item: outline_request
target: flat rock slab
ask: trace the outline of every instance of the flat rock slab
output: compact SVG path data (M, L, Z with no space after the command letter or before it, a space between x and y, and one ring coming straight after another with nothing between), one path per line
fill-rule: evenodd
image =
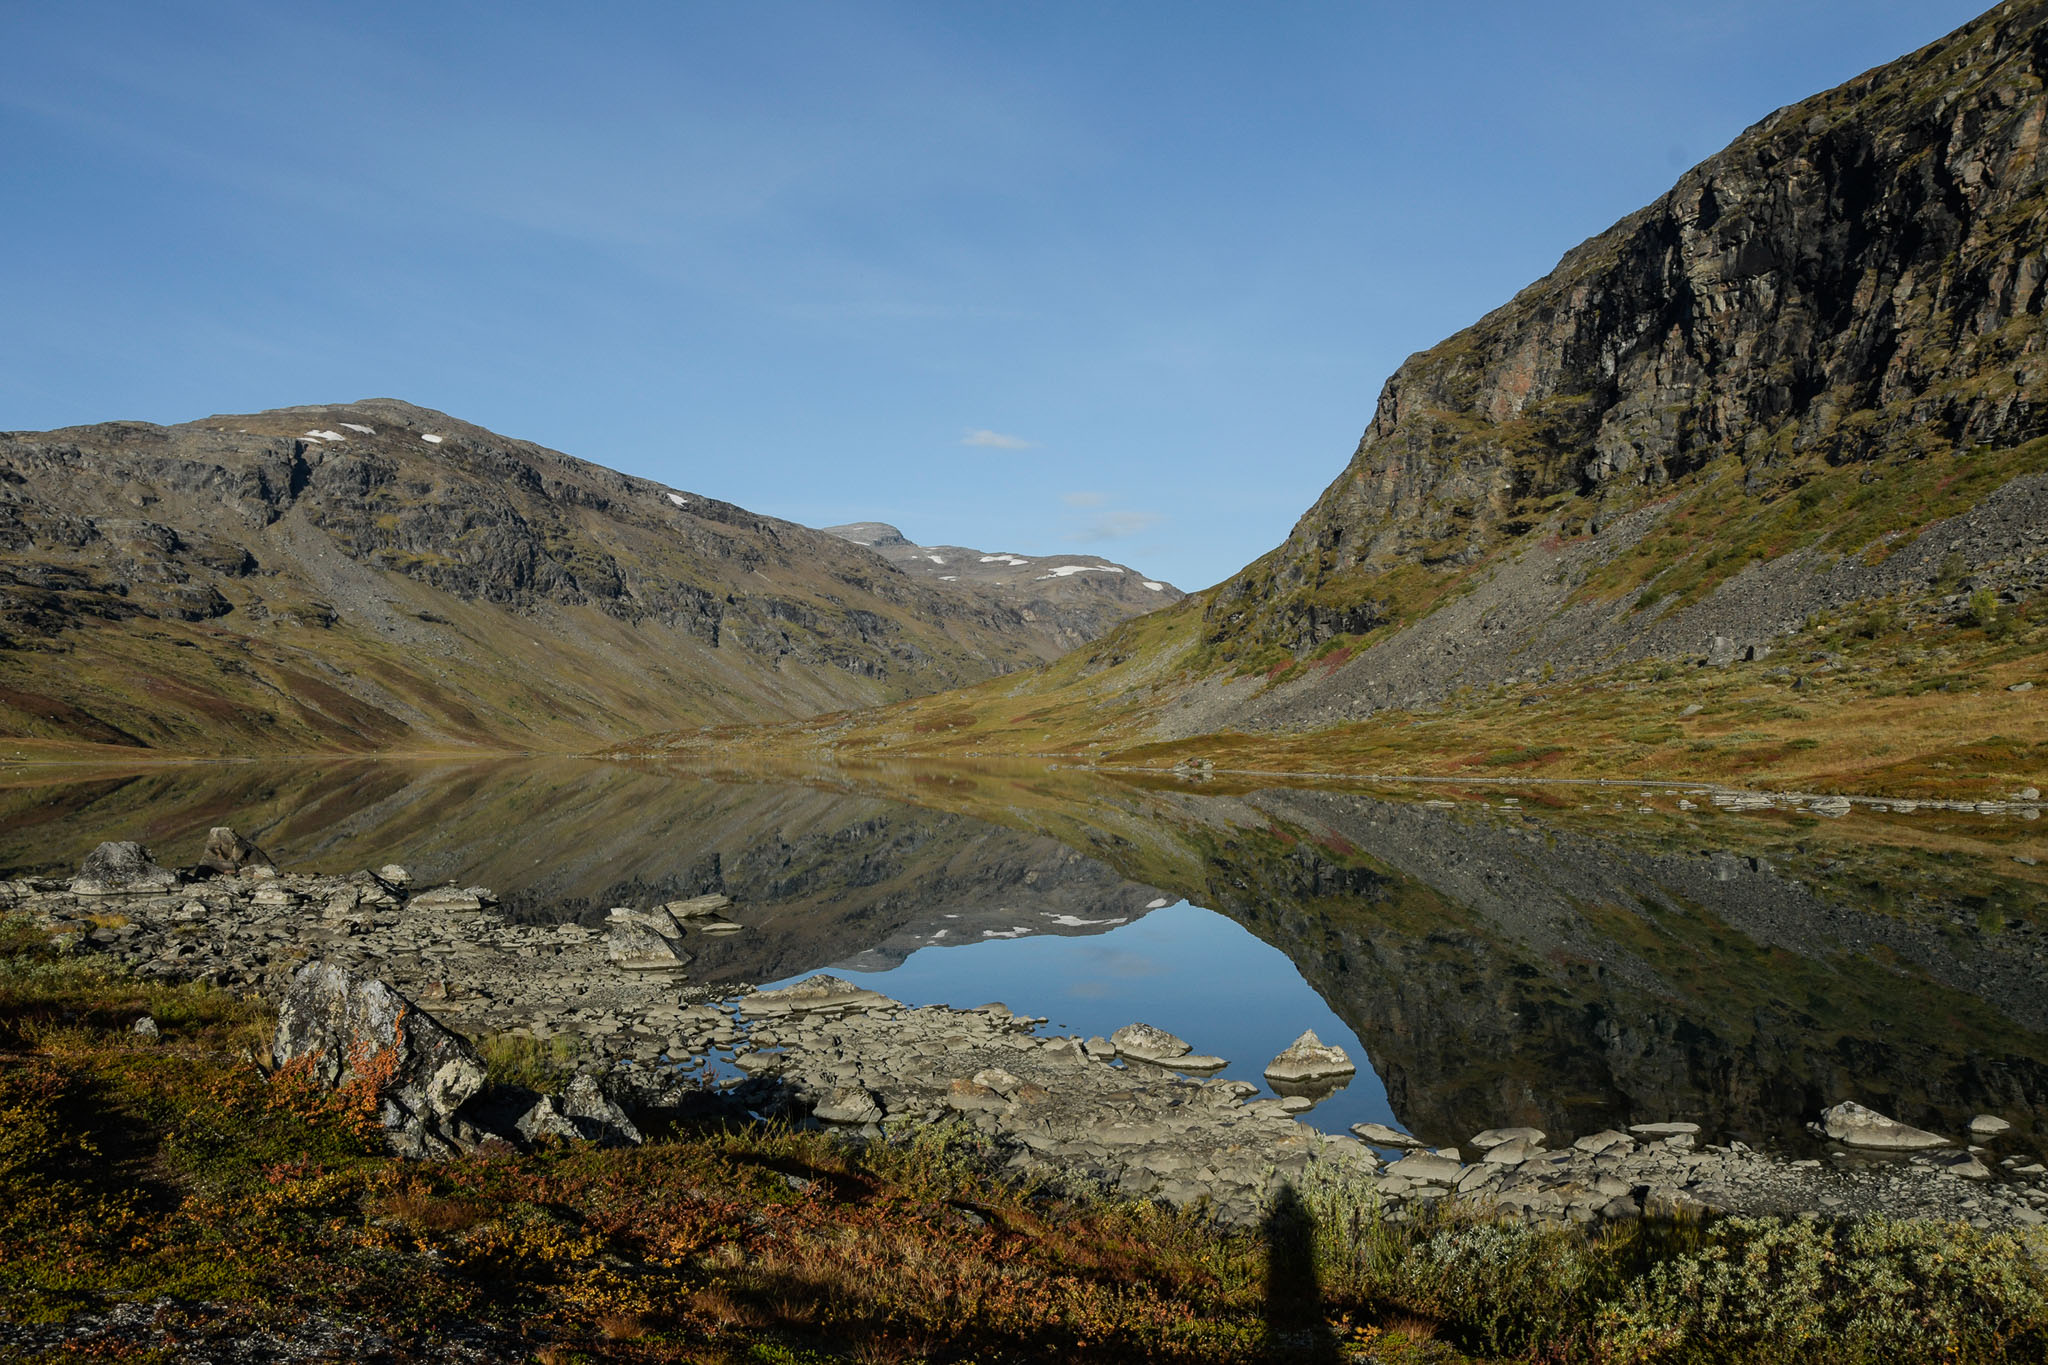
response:
M1849 1100L1822 1112L1822 1127L1828 1137L1845 1145L1882 1150L1920 1150L1953 1145L1948 1139L1897 1121Z

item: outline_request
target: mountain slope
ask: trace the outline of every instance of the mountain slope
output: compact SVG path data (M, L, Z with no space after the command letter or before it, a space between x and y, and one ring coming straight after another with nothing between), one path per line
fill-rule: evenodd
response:
M1109 753L1169 762L1218 732L1332 735L1331 742L1287 749L1285 764L1388 771L1516 762L1523 749L1564 765L1605 744L1615 772L1785 771L1786 744L1822 745L1842 765L1994 736L2048 739L2034 702L1964 707L1957 697L2048 681L2048 615L2030 609L2048 579L2048 181L2040 151L2048 107L2048 2L2013 0L1927 48L1763 120L1649 206L1567 254L1553 272L1474 325L1400 366L1347 466L1279 547L1214 589L1119 628L1047 670L853 722L835 720L773 743ZM1645 721L1693 714L1725 693L1728 707L1776 698L1779 724L1721 727L1780 749L1696 758L1720 740ZM1423 754L1375 715L1440 710L1472 721ZM1885 744L1856 740L1854 707L1885 702ZM1231 752L1267 766L1284 756L1264 739ZM1594 696L1602 688L1640 693L1632 716ZM1989 770L2033 772L2037 754Z
M955 545L923 546L909 541L897 527L881 522L862 522L824 528L827 533L866 547L914 577L1011 608L1027 623L1049 661L1099 636L1122 621L1175 603L1185 595L1172 585L1145 577L1134 569L1093 555L1060 554L1027 556L1009 552L992 553Z
M841 539L625 475L391 399L283 410L162 427L132 422L0 436L0 733L32 740L117 744L191 753L489 747L572 750L665 726L792 717L976 681L1047 657L1020 612L920 583Z

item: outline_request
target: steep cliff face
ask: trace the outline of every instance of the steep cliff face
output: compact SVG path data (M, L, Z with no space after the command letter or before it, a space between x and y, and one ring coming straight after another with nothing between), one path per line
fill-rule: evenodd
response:
M339 407L299 408L164 427L122 422L49 433L0 433L0 734L193 751L372 749L456 744L572 749L666 725L782 718L891 699L990 677L1045 657L1030 625L1014 608L925 585L838 538L603 468L405 403L377 400Z
M1651 205L1569 253L1551 274L1469 329L1408 360L1390 380L1351 462L1278 549L1220 588L1204 613L1212 643L1300 650L1327 639L1418 619L1450 581L1544 539L1588 536L1651 504L1711 496L1721 517L1806 495L1815 532L1834 529L1847 503L1872 486L1939 486L1997 452L2021 451L2048 433L2048 358L2040 321L2048 269L2048 198L2040 155L2048 68L2048 5L2015 0L1929 48L1765 119ZM1829 549L1858 554L1939 514L1932 506L1861 526ZM1748 560L1689 575L1674 551L1619 587L1635 589L1664 572L1698 596ZM2009 467L2013 476L2048 464L2037 446ZM1725 537L1717 527L1693 529L1700 556Z

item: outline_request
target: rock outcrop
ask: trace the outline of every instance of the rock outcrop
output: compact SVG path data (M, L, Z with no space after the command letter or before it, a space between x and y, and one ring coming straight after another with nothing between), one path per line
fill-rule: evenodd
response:
M303 1062L315 1078L331 1088L351 1083L369 1085L380 1103L380 1116L393 1152L410 1157L445 1156L474 1144L481 1134L464 1131L456 1113L485 1087L486 1071L470 1044L382 981L352 974L333 964L315 961L298 970L280 1004L273 1056L280 1066Z

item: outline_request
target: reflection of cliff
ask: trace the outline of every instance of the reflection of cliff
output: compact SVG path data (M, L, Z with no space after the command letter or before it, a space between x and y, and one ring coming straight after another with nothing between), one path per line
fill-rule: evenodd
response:
M2048 1007L2037 930L2026 924L1963 935L1950 913L1881 915L1848 907L1757 861L1721 853L1654 851L1560 829L1518 812L1444 809L1338 793L1272 790L1245 797L1157 796L1153 812L1205 866L1197 886L1150 874L1196 902L1227 913L1282 950L1366 1044L1396 1112L1419 1133L1448 1143L1499 1122L1531 1123L1559 1136L1657 1118L1695 1118L1731 1135L1788 1136L1821 1107L1849 1096L1953 1132L1985 1109L2048 1128ZM1890 899L1912 904L1912 887L1900 885Z
M1089 933L1144 914L1158 891L1126 881L1050 837L893 801L789 785L715 783L592 763L554 760L457 764L187 765L87 780L18 781L0 788L0 870L67 873L103 838L140 838L173 863L193 861L209 825L233 823L287 867L336 872L400 861L423 882L450 880L493 887L514 919L601 922L612 905L640 906L714 890L732 896L744 933L690 938L694 980L769 980L856 958L861 966L882 966L924 943L957 943L996 933Z
M1230 794L1039 773L919 791L918 799L1053 833L1124 872L1229 915L1281 950L1365 1043L1397 1114L1424 1136L1452 1142L1500 1122L1530 1122L1560 1137L1631 1121L1693 1117L1731 1135L1791 1136L1822 1106L1850 1097L1952 1132L1981 1110L2048 1131L2048 949L2034 869L2012 855L2041 852L2041 836L1983 821L1833 822L1722 818L1710 823L1617 819L1607 809L1515 810L1281 788Z

